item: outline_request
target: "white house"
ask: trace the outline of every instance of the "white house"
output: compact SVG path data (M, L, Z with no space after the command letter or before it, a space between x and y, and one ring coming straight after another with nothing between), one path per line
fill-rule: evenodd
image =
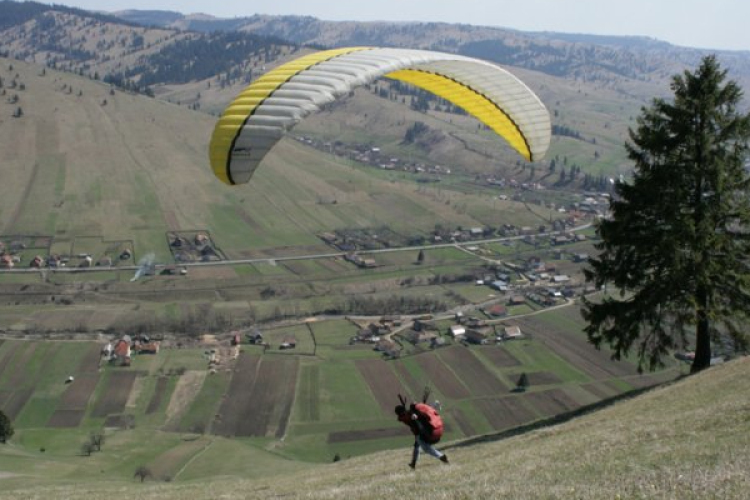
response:
M454 338L461 336L466 334L466 328L462 325L452 325L450 328L450 335Z

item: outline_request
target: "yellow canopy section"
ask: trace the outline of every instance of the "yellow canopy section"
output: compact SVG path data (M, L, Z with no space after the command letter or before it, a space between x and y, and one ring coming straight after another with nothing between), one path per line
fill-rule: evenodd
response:
M532 153L526 140L518 127L513 121L499 106L483 95L463 84L441 75L419 70L399 70L385 75L386 77L406 82L432 93L460 107L486 125L499 135L505 138L512 147L527 160L531 161Z
M243 90L225 110L215 126L209 146L209 157L211 166L214 173L221 181L227 184L233 184L229 169L229 160L233 145L247 119L252 115L257 107L293 76L319 63L340 55L367 49L363 47L355 47L323 51L307 55L273 69L256 80Z

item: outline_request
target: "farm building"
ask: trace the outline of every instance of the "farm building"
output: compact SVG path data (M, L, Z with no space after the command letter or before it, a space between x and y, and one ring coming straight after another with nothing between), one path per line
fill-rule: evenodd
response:
M511 340L520 338L523 336L520 327L516 325L511 326L505 326L503 334L502 339L507 340Z

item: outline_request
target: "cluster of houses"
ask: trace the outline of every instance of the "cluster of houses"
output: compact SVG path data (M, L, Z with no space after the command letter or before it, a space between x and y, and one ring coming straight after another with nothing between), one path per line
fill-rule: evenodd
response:
M141 334L133 337L129 335L125 335L119 339L107 343L102 349L101 354L104 361L116 366L131 366L131 359L134 354L158 354L160 347L160 342L152 340L146 334Z
M373 345L374 350L381 352L390 357L398 357L400 354L400 347L390 336L394 328L402 326L402 320L400 316L384 316L377 322L372 322L365 327L360 329L350 340L350 344L362 343Z
M73 256L54 254L44 257L40 255L36 255L29 260L28 267L35 268L42 268L46 267L51 268L66 267L70 265L72 259L77 259L76 267L86 267L96 266L109 267L113 265L113 261L112 257L106 255L96 260L89 254L85 253L81 253ZM22 258L20 254L16 252L6 252L0 241L0 268L10 269L15 267L21 263ZM119 260L129 260L132 256L132 252L128 249L124 249L119 255Z
M171 251L175 260L179 262L188 262L198 260L203 262L218 261L222 260L222 256L219 253L212 245L209 237L206 233L198 232L190 238L177 234L172 235L169 241Z

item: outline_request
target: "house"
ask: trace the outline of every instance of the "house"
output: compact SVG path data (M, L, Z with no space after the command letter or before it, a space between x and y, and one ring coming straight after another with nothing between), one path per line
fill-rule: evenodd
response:
M365 328L359 330L355 338L356 341L371 343L376 343L380 341L380 336L370 328Z
M34 257L30 263L30 267L41 268L44 263L44 259L40 256L38 255Z
M479 318L473 317L471 317L465 322L468 327L475 328L484 326L486 324L485 320Z
M499 304L495 304L486 309L485 311L488 315L498 317L507 316L507 309L505 305Z
M516 325L511 326L507 326L504 328L503 337L504 340L511 340L520 338L523 336L520 327Z
M12 256L8 254L4 254L0 256L0 268L10 268L14 267L14 264Z
M296 348L296 337L293 335L287 335L282 338L282 341L279 347L279 349L283 350L286 349L292 349Z
M410 330L404 334L404 337L410 342L416 345L416 344L424 342L433 342L431 341L439 336L436 333L424 331L418 331Z
M586 253L575 253L573 256L573 261L577 263L585 262L589 260L589 255Z
M466 334L466 328L462 325L453 325L449 327L449 332L452 337L455 338Z
M557 284L561 284L566 283L570 281L570 277L566 275L557 275L553 277L553 282Z
M160 347L160 342L150 342L148 343L137 343L134 348L135 352L138 354L158 354Z
M263 336L260 331L256 330L254 331L246 334L247 339L250 344L262 344L263 342Z
M231 343L232 346L236 346L241 344L241 337L239 333L240 332L232 332Z
M115 344L110 358L110 362L114 363L120 366L130 366L131 360L131 343L129 338L123 338L118 340Z
M391 354L395 352L399 352L398 349L398 344L391 340L387 339L384 339L379 341L376 345L374 349L375 351L382 352L387 354Z
M417 331L428 330L436 330L438 329L434 322L432 321L421 319L415 319L412 328Z
M494 289L499 291L504 292L508 291L508 285L505 281L497 280L492 282L490 286Z
M521 295L515 295L510 298L508 302L509 305L514 306L522 305L526 303L526 298Z
M480 345L484 345L488 343L488 338L486 334L478 330L470 329L466 331L465 338L467 342Z

